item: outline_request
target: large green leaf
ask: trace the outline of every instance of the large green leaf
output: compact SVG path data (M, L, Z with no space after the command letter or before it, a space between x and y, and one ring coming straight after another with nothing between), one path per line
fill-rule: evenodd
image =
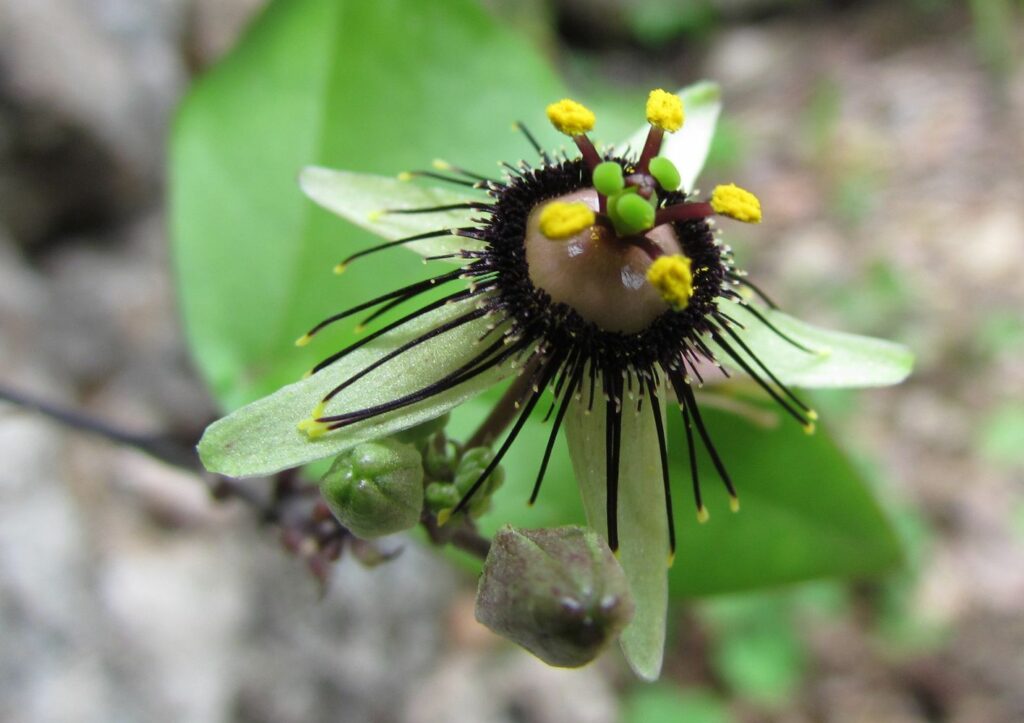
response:
M697 441L704 501L712 515L708 523L697 523L688 491L689 472L685 449L685 434L678 414L669 414L670 455L675 489L678 550L671 576L672 594L688 596L742 590L828 576L861 577L889 571L903 559L896 535L856 468L825 432L809 436L790 419L780 416L778 427L769 430L737 415L705 407L703 415L716 446L736 486L742 506L740 512L731 514L723 485Z
M510 131L511 121L524 120L551 147L556 136L545 128L544 106L562 94L559 84L530 46L499 26L471 0L426 3L415 0L277 0L258 19L235 51L195 86L178 115L170 153L174 255L188 339L205 379L228 409L290 383L328 349L354 338L350 329L338 329L328 346L297 351L290 342L315 322L344 306L381 292L380 273L331 275L331 268L347 254L380 241L318 209L299 192L295 180L303 166L316 165L387 174L427 165L438 155L488 174L496 171L496 160L524 158L530 151L522 137ZM424 269L416 258L397 249L386 256L388 289L423 277Z

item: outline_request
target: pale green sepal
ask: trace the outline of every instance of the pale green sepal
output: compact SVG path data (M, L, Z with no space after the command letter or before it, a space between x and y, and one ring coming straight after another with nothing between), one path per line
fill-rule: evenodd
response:
M515 370L508 362L423 402L311 439L297 428L331 389L399 345L471 309L476 300L468 300L438 309L344 358L321 371L242 408L208 427L198 445L199 456L209 471L235 477L263 476L337 454L362 442L383 437L434 418L494 385ZM325 414L337 414L371 407L423 388L463 365L486 347L480 340L489 322L485 317L451 330L390 360L336 396L327 405Z
M618 500L619 560L629 582L635 605L634 618L621 635L620 641L625 657L636 674L646 680L655 680L659 676L663 658L668 598L668 567L669 545L658 441L651 405L645 399L640 413L636 413L636 401L626 398L623 407ZM567 443L589 525L607 538L605 454L605 404L601 394L596 394L593 410L587 415L588 394L585 389L581 400L572 402L565 421ZM662 397L661 411L664 416L665 405Z
M477 226L471 219L481 215L478 211L465 210L418 214L380 214L385 209L411 209L449 205L474 200L472 192L456 191L413 181L403 181L398 178L308 166L302 170L299 177L300 186L309 198L326 209L387 240L393 240L447 228ZM478 250L484 246L481 242L456 236L445 236L408 243L408 248L424 256L444 255L457 252L461 249Z
M914 360L913 353L905 346L885 340L815 327L776 310L758 306L757 310L783 333L813 351L805 353L780 337L748 311L735 302L719 301L721 310L746 328L735 330L759 359L785 384L808 388L851 388L893 385L903 381L911 372ZM706 340L720 362L733 369L740 369L713 341ZM743 353L735 343L729 343L735 351Z
M693 190L695 182L704 166L714 133L721 106L721 93L718 84L707 81L702 81L679 90L676 94L683 100L685 119L683 127L674 134L666 133L660 154L670 160L679 171L682 190L689 192ZM645 124L619 149L627 145L636 154L643 148L650 126Z

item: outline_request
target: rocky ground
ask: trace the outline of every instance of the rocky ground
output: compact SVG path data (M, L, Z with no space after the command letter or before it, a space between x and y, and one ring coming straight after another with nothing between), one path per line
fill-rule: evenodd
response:
M879 470L880 493L911 539L913 569L899 590L900 629L939 631L929 644L896 646L864 621L877 614L878 594L862 590L865 609L809 621L801 631L811 662L795 696L780 706L735 702L732 712L743 721L944 721L998 723L1024 720L1024 282L1024 74L996 73L982 62L957 12L910 18L892 2L832 14L780 15L724 26L698 49L660 50L659 62L681 82L711 76L725 86L728 117L716 168L760 189L771 218L736 240L752 268L798 316L903 340L919 353L918 373L902 387L842 400L841 435ZM344 560L324 598L307 573L240 504L213 504L201 479L7 406L0 418L0 721L614 721L623 680L610 660L576 673L552 670L496 640L472 622L471 585L434 556L407 545L396 561L370 571ZM138 431L192 433L216 413L188 361L175 311L163 206L164 148L169 115L192 75L226 49L259 0L0 0L0 382ZM644 78L644 53L607 30L590 70L615 78ZM669 672L682 684L707 681L678 660Z

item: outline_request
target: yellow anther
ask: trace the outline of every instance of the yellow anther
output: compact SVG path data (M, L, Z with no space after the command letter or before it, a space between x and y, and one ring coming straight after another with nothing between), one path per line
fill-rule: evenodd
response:
M673 133L679 130L682 126L685 119L682 100L676 95L660 89L650 91L646 106L646 116L649 123L658 128Z
M542 234L549 239L560 240L571 238L594 224L596 219L594 212L589 206L581 202L574 202L570 203L556 201L548 204L542 209L539 218L539 227Z
M329 430L328 423L319 421L319 418L324 416L325 412L325 404L321 401L311 413L310 417L298 423L297 428L311 439L316 439L320 437Z
M733 184L717 186L713 191L710 203L716 213L747 223L759 223L762 218L760 202L755 195Z
M734 513L738 512L740 509L740 502L738 498L734 496L730 496L729 503L730 511Z
M595 115L587 108L581 104L570 99L564 99L548 106L546 110L547 116L553 125L559 132L571 136L581 135L593 129L595 122Z
M299 347L303 347L307 345L311 340L312 336L307 333L298 338L295 342L295 346Z
M701 505L698 509L696 514L697 520L700 524L704 524L709 520L710 516L709 512L705 506Z
M686 308L693 293L691 262L689 258L681 255L664 255L655 260L648 269L646 275L647 280L659 293L664 301L677 311Z

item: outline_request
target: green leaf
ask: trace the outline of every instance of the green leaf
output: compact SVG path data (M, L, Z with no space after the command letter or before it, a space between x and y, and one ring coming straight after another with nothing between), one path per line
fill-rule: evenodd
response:
M869 387L897 384L907 377L913 366L913 355L906 347L889 341L819 328L772 309L758 307L758 311L774 326L786 335L811 351L803 351L779 336L747 310L736 303L721 302L720 309L743 326L737 333L763 363L785 384L810 388ZM713 342L707 342L722 363L735 369L740 368Z
M337 454L361 442L386 436L437 417L496 383L513 371L509 363L502 364L428 400L311 439L296 426L309 417L315 406L333 388L400 345L473 308L475 299L439 308L357 350L319 372L240 409L209 426L199 444L200 457L208 470L233 477L266 475ZM458 327L404 352L400 358L385 363L337 395L326 405L325 416L371 407L420 390L471 360L480 350L479 338L485 333L488 322L485 318Z
M778 426L770 430L736 415L715 409L704 403L702 413L714 443L737 488L742 507L738 513L731 513L724 487L707 456L698 446L699 470L705 504L712 514L708 523L697 523L690 496L685 492L689 477L684 431L678 413L669 413L669 435L678 546L670 582L673 595L693 596L750 589L824 577L865 577L889 571L902 562L901 550L894 531L856 469L824 432L809 436L788 418L780 418Z
M629 582L635 605L634 618L621 634L621 645L628 662L640 678L653 681L659 675L663 657L668 596L667 583L669 540L664 502L659 448L654 419L647 404L639 415L631 405L625 408L622 418L619 473L618 526L620 545L617 555ZM589 525L607 538L605 440L605 407L603 400L595 403L593 411L587 414L588 395L572 402L565 419L565 434Z
M330 270L342 257L380 241L318 209L303 197L294 180L304 166L319 165L392 175L404 169L422 168L439 156L486 174L496 173L496 161L526 157L530 146L509 127L515 119L527 122L545 145L555 147L555 134L546 128L544 106L564 93L533 47L500 26L472 0L426 3L415 0L277 0L260 16L232 54L196 84L177 116L170 152L171 222L175 263L188 341L203 376L225 406L233 408L286 384L315 362L314 350L296 350L290 342L317 321L347 306L381 293L380 273L332 275ZM386 265L388 289L424 278L424 268L416 258L396 250L378 258ZM339 328L330 338L339 345L356 339L353 331Z
M481 215L478 211L458 210L420 214L381 214L382 210L416 209L452 205L471 200L480 200L472 190L453 191L442 187L421 185L391 177L334 170L311 166L302 170L299 181L303 191L313 200L326 209L372 233L387 240L395 240L441 229L473 226L472 217ZM463 249L476 250L483 248L483 242L455 236L444 236L407 243L405 247L424 256L451 254Z
M660 154L672 161L678 170L681 178L681 188L686 192L692 191L706 160L721 107L721 95L719 86L713 82L704 81L682 88L677 94L683 100L685 117L684 128L673 134L666 134ZM648 131L648 126L644 126L630 137L622 147L627 145L636 152L643 147Z

